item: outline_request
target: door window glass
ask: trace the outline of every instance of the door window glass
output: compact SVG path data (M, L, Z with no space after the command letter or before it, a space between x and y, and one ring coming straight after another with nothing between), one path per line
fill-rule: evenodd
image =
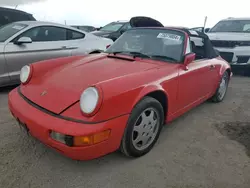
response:
M22 35L18 37L29 37L35 42L39 42L56 41L62 41L67 40L67 30L64 28L57 27L51 26L43 26L39 27L36 27L29 30L22 34Z

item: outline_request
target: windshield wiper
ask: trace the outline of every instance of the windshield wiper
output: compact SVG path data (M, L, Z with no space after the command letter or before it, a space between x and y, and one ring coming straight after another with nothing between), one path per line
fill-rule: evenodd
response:
M177 62L177 61L179 61L174 58L166 56L160 55L153 55L149 57L153 58L157 58L164 59Z
M135 52L131 51L133 52L129 51L115 51L117 52L112 52L110 53L115 55L118 54L124 54L133 55L133 58L138 57L140 57L151 58L151 57L145 54L139 52Z
M140 52L127 52L132 55L133 55L134 59L136 57L138 57L151 58L151 56L144 54Z

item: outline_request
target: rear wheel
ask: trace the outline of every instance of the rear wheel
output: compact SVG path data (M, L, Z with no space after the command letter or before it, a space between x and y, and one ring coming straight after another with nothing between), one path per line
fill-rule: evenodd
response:
M145 97L136 105L131 114L127 124L121 144L120 149L125 155L133 157L139 157L146 154L151 150L158 139L163 123L164 117L164 113L163 108L159 101L153 98L149 97Z
M217 88L216 92L212 98L212 101L217 103L223 101L223 99L224 99L228 88L229 78L229 74L226 72L225 72L222 77L220 83L219 87Z

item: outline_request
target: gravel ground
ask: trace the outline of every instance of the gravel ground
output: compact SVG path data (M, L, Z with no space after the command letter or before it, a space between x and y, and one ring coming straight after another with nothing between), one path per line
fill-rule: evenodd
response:
M7 94L11 88L7 88L0 92L0 187L3 188L26 188L30 187L35 188L95 188L99 187L104 188L121 188L125 187L132 188L166 188L196 188L200 187L211 188L250 188L250 99L250 79L247 77L234 77L230 84L228 93L223 103L215 104L206 102L173 122L164 128L159 140L152 151L145 156L137 159L127 159L117 152L95 160L82 162L74 161L64 157L23 133L8 112L7 103Z

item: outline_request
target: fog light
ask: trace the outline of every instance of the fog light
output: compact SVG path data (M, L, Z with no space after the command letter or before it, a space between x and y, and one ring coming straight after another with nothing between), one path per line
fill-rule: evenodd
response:
M73 137L68 135L66 135L53 131L50 132L50 137L55 140L66 145L71 146L73 145Z
M84 146L91 145L99 143L108 139L110 134L110 130L107 130L105 131L91 135L85 136L78 136L74 137L73 146Z

